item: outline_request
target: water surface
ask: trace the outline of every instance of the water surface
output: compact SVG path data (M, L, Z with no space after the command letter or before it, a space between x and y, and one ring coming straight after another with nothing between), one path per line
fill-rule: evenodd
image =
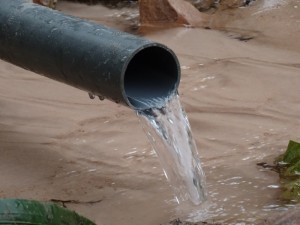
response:
M235 32L235 35L255 35L254 39L247 41L241 41L225 33L214 30L175 28L147 34L146 37L167 45L175 51L182 65L182 79L179 90L181 103L184 107L193 131L193 136L199 149L200 157L207 181L208 198L211 203L207 216L225 224L259 224L261 219L296 206L292 201L288 203L280 200L280 182L277 174L255 165L260 162L272 163L274 157L284 151L290 138L299 141L300 125L300 101L299 96L300 53L299 30L300 26L299 1L293 0L281 7L256 14L262 7L253 6L241 9L235 15L233 10L220 16L220 26ZM98 224L147 225L163 224L172 219L184 216L178 213L178 205L163 173L158 159L132 110L107 101L90 100L86 93L21 69L1 61L0 66L0 186L1 197L17 197L47 200L51 199L74 200L84 202L80 204L66 204L71 208L93 220ZM57 7L67 13L95 20L108 25L123 29L126 22L121 11L107 9L96 6L69 3L61 1ZM192 220L201 220L201 206L196 206L185 215ZM103 200L94 204L83 203L96 200Z

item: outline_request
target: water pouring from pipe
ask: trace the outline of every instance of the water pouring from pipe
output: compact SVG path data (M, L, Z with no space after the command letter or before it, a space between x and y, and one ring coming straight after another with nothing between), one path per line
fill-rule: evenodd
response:
M146 119L145 124L152 126L153 131L147 132L148 136L161 160L166 176L171 182L179 203L188 200L198 204L205 199L205 187L204 176L200 164L195 143L192 137L188 120L179 103L177 92L180 79L180 67L176 55L166 46L132 35L108 28L104 26L74 17L68 16L56 11L21 0L2 0L0 11L0 58L13 64L88 92L91 97L97 96L101 99L105 98L129 107L137 111L140 117Z

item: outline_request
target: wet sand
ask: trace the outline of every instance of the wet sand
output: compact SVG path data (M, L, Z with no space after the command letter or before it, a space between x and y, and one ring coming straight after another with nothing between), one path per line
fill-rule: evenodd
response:
M257 224L265 217L294 206L280 201L279 177L276 173L258 167L255 163L264 162L272 163L275 156L284 151L290 139L299 141L300 125L300 99L299 95L300 77L300 0L286 1L265 7L267 0L246 8L219 13L212 22L212 30L181 28L166 29L146 34L147 38L166 44L174 50L178 56L182 67L182 81L179 89L182 103L188 114L206 174L210 198L210 206L207 213L201 213L201 207L193 209L194 215L189 215L191 219L197 220L211 218L229 225L241 222L248 224ZM90 100L87 93L16 67L0 60L0 195L3 199L7 197L46 200L74 200L79 202L66 204L66 206L93 220L98 224L147 225L162 224L179 217L184 218L179 212L168 184L164 177L157 158L151 148L134 112L126 108L107 101ZM73 3L59 2L58 9L67 13L90 19L120 29L125 30L136 21L131 17L135 10L118 10L106 9L100 6L86 6Z

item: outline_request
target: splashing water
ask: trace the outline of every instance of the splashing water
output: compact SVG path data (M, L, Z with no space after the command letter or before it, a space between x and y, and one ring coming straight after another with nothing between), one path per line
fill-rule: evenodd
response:
M195 142L192 136L190 125L187 116L180 103L178 95L174 95L167 102L164 107L158 108L152 108L145 110L137 111L137 114L150 141L159 158L166 177L173 189L178 203L188 202L190 201L197 205L201 203L206 199L205 176L201 166Z

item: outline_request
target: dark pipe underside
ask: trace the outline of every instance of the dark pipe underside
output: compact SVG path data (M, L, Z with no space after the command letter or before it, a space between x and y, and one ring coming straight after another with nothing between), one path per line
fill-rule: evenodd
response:
M129 101L134 108L146 108L150 105L160 107L164 104L166 97L170 95L174 92L174 88L177 81L173 75L178 73L178 66L172 54L171 54L162 47L155 46L151 46L140 51L132 58L126 70L124 80L124 87L127 98L128 97Z
M59 12L21 0L1 0L0 15L0 58L21 67L86 91L95 95L107 98L135 109L143 109L153 107L161 107L162 101L175 93L178 87L180 78L180 67L176 56L170 49L163 45L141 38L74 17L65 15Z

